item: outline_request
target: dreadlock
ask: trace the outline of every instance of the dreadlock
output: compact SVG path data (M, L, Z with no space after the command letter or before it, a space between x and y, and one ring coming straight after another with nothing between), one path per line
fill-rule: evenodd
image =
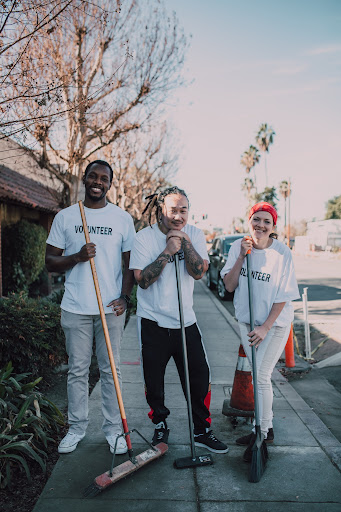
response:
M146 200L150 200L142 213L148 212L148 222L151 227L151 220L154 212L158 223L158 211L164 203L165 198L169 195L181 195L185 197L189 203L186 192L182 189L176 186L172 186L167 188L160 192L152 194L146 197Z

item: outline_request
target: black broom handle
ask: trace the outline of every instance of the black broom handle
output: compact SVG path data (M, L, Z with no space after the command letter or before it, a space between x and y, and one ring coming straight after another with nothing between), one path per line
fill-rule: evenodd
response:
M258 392L257 372L256 357L256 350L255 346L251 346L252 354L252 368L253 376L254 396L255 418L256 426L260 425L259 411ZM250 330L253 331L254 329L254 316L253 305L252 282L250 262L250 255L248 252L246 256L247 260L247 268L248 290L249 301L250 321Z
M188 418L190 435L191 447L192 459L195 460L196 458L194 437L193 426L193 421L191 401L190 384L189 379L188 362L186 340L186 336L184 323L183 308L181 286L180 274L179 261L179 255L177 252L175 255L175 266L177 287L179 310L181 333L183 352L183 361L185 377L185 385L186 395L188 414Z

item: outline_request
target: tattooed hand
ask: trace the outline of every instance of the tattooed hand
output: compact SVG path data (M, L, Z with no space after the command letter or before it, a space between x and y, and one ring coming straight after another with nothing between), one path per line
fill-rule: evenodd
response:
M183 249L185 257L185 262L188 273L195 279L201 279L207 269L207 266L204 261L194 248L191 241L189 237L185 232L178 230L170 230L167 234L167 240L172 241L170 240L181 239L181 248Z
M173 255L179 251L181 250L182 241L181 237L177 236L173 236L168 238L167 239L167 243L166 248L164 252L170 254L168 255Z
M167 243L168 241L168 240L175 237L176 238L180 238L182 242L182 240L186 240L191 243L191 241L188 235L182 231L178 230L170 230L167 234Z

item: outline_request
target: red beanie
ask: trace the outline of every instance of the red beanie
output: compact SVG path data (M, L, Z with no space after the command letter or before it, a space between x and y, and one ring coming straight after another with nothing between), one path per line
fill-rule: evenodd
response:
M276 209L270 204L266 202L259 202L252 207L249 213L249 220L256 212L261 211L265 211L271 214L271 215L273 219L274 225L276 225L278 216Z

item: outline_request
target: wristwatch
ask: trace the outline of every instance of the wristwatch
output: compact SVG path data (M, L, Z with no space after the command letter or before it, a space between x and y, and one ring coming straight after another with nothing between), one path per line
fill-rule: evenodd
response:
M121 293L120 298L123 298L126 302L127 306L129 306L130 302L130 297L128 295L122 294Z

